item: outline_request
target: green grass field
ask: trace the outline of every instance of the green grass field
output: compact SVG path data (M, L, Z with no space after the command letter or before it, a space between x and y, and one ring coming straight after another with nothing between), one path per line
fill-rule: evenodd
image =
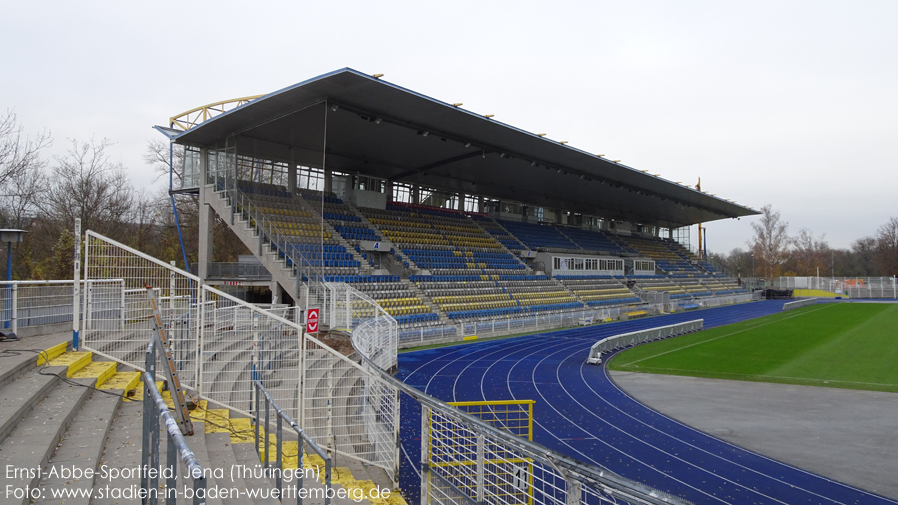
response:
M892 392L898 392L898 304L844 303L817 305L639 346L617 355L609 364L612 370L739 380L795 384Z

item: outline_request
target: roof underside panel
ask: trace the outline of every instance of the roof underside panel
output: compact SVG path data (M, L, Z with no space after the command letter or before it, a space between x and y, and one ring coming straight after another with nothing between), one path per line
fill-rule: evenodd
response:
M175 138L178 143L197 146L236 145L239 153L255 157L296 162L301 165L320 167L436 188L643 224L671 227L756 214L753 210L512 127L346 68L267 95L205 122Z

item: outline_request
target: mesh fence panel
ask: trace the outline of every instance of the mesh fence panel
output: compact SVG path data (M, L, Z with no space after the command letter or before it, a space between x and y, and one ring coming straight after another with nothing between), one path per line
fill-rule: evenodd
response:
M422 503L469 504L473 503L563 505L610 503L657 503L680 504L689 503L668 494L616 476L612 473L570 461L563 461L563 457L544 448L526 443L518 444L501 435L508 430L495 430L461 415L455 408L432 401L423 401L422 406Z
M197 277L94 232L86 231L84 256L85 285L82 339L84 348L129 365L139 370L144 370L144 353L147 342L152 337L151 312L145 285L149 284L155 290L164 326L171 329L169 336L172 353L179 360L177 365L182 386L197 390L198 307L202 302ZM106 279L122 279L111 283Z
M301 343L301 327L289 319L291 311L284 307L267 310L246 303L207 286L203 286L202 334L201 359L201 393L209 400L250 415L254 404L253 380L259 380L272 397L291 418L300 419L300 386L302 352Z
M304 355L305 360L303 426L310 436L343 454L355 457L367 463L381 467L393 474L398 466L396 433L399 419L398 391L380 378L311 337L307 337Z

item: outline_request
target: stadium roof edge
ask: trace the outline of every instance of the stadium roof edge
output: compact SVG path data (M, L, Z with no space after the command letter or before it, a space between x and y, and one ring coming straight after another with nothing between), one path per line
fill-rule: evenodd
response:
M350 68L343 68L288 86L241 105L171 137L173 142L201 147L236 146L238 153L320 167L324 151L329 169L395 181L598 216L625 221L671 227L758 214L757 211L539 135L407 89ZM425 139L430 135L444 142L438 143Z

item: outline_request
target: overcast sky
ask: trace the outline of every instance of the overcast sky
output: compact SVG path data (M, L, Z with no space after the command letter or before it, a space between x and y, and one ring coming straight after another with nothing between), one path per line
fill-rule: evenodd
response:
M898 163L898 1L805 2L621 1L612 2L177 2L6 2L0 20L0 110L12 109L29 132L48 129L54 138L52 154L64 153L68 139L108 138L116 143L110 152L130 170L136 186L149 187L154 178L141 159L149 140L163 137L150 128L181 112L217 100L267 93L339 68L350 67L446 102L463 102L465 108L532 132L548 132L549 137L670 179L694 185L699 176L704 190L757 209L769 203L780 211L794 233L803 228L825 234L833 247L846 247L898 214L895 195ZM723 253L746 244L754 217L708 223L710 250Z

